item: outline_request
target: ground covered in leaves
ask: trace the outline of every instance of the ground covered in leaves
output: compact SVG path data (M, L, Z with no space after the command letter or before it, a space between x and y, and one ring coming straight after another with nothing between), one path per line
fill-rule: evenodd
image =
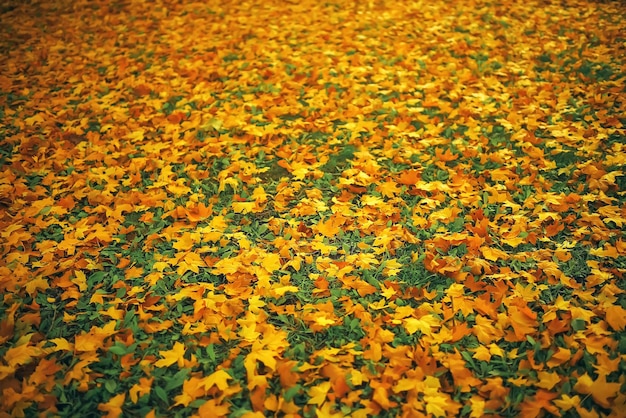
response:
M248 1L5 1L0 19L0 416L229 416L233 417L500 416L618 417L626 408L626 235L626 142L626 8L621 2L553 1Z

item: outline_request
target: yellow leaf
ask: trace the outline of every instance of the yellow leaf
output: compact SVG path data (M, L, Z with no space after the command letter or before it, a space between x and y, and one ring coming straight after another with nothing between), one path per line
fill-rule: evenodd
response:
M169 267L169 263L162 261L157 261L152 265L152 269L157 271L162 272L168 267Z
M152 385L154 378L141 377L139 380L139 383L133 385L129 390L130 399L133 403L137 403L140 397L150 394Z
M404 319L403 323L405 328L407 332L411 335L415 334L417 331L421 329L421 325L422 325L418 319L410 317L411 318L408 318Z
M126 393L122 393L112 397L108 402L99 404L97 410L108 413L104 417L109 418L119 417L123 414L122 407L125 401Z
M180 368L184 367L184 363L185 345L179 342L176 342L171 350L158 351L163 358L155 362L155 366L160 368L163 367L168 367L176 362Z
M504 251L497 249L489 247L481 247L480 250L484 258L490 261L495 261L499 259L506 259L508 258L508 254Z
M82 271L78 270L73 274L75 274L75 278L71 280L74 284L76 284L81 292L87 290L87 281L85 273Z
M145 131L143 129L139 129L139 130L133 132L126 135L126 138L130 139L132 141L140 141L144 139L144 135Z
M11 348L7 350L3 358L10 367L15 367L20 365L24 365L29 363L36 357L42 354L42 350L37 347L25 344L15 347Z
M391 286L387 287L383 284L381 282L381 295L386 299L388 299L395 295L396 295L396 290Z
M441 417L450 416L447 412L451 401L448 396L438 391L439 390L434 388L430 388L425 391L424 397L424 402L426 405L426 411L429 416Z
M540 371L536 374L540 381L534 385L547 390L550 390L559 383L560 383L561 379L558 374L550 372Z
M72 351L74 346L74 344L70 343L64 338L54 338L47 341L53 343L56 347L52 348L54 352L63 350L68 351Z
M377 189L382 195L383 196L388 198L392 198L394 197L402 191L394 181L389 180L378 184Z
M419 331L425 335L432 335L432 326L439 326L439 322L434 316L430 315L426 315L418 319L412 317L406 318L403 321L404 326L408 333L411 335Z
M344 221L340 218L335 217L331 217L325 221L319 221L315 227L317 231L326 237L331 238L338 234Z
M499 346L494 343L493 343L489 345L489 351L491 355L494 355L499 356L503 358L505 357L504 351Z
M179 251L187 251L192 249L194 245L200 241L200 233L193 233L185 232L182 236L175 240L172 246Z
M332 325L335 324L335 320L327 318L323 316L319 316L315 318L315 323L316 323L322 326Z
M257 340L261 334L261 333L256 331L256 324L252 323L254 324L246 325L242 325L240 331L239 329L238 335L245 340L252 342Z
M570 350L565 348L559 347L556 352L547 362L548 367L552 368L557 367L567 361L571 358L571 354Z
M277 362L275 358L276 354L273 350L257 350L253 352L255 358L263 363L267 367L272 370L276 370L276 364Z
M608 324L616 331L623 331L626 327L626 310L620 306L616 305L612 305L605 310L605 319Z
M580 405L582 401L578 395L571 397L565 394L562 394L560 399L557 399L552 401L557 407L563 411L566 411L572 408L576 408Z
M256 205L256 202L233 202L231 206L236 213L248 214L254 210Z
M362 384L366 379L365 375L359 371L355 369L354 369L352 370L351 370L349 375L350 377L350 382L351 382L353 386L358 386Z
M194 252L186 253L182 260L179 261L177 269L177 274L182 276L185 272L190 271L195 273L199 273L199 267L206 267L206 263L200 256L200 255Z
M472 357L476 359L484 361L489 362L491 358L491 354L490 350L486 348L487 347L481 345L476 349L474 354Z
M259 295L255 295L248 298L248 311L254 314L258 313L262 307L266 306L266 303L262 301Z
M388 391L384 387L380 386L374 389L374 393L372 397L373 400L384 409L389 409L397 406L397 402L390 401L388 397Z
M331 383L327 381L319 384L310 388L307 394L311 397L307 403L310 404L321 405L326 401L326 397L331 387Z
M262 186L256 187L252 194L252 197L256 202L261 203L267 201L268 196Z
M215 385L219 390L223 391L229 386L227 381L233 378L223 369L219 369L204 379L204 387L206 391L210 390Z
M266 255L265 256L261 262L261 266L267 271L271 273L281 268L280 257L277 253L271 253Z
M30 126L32 126L39 123L43 123L45 120L43 113L37 113L37 114L30 117L24 119L25 123Z
M423 387L423 383L422 379L410 378L403 378L398 380L392 389L394 393L404 392L417 389Z
M485 400L479 396L475 395L470 399L471 411L470 418L479 418L484 416Z
M275 288L272 289L272 294L279 297L284 295L284 294L288 292L292 292L297 293L300 289L296 286L290 285L286 286L279 286Z
M30 280L26 283L25 288L26 292L31 296L38 290L45 290L49 288L49 285L48 280L43 277L37 277L37 278Z
M597 380L593 381L589 375L585 373L584 375L579 377L574 386L574 390L582 394L589 395L589 393L598 404L605 408L611 408L612 402L608 400L619 395L621 383L616 382L612 383L606 382L606 375L599 375Z

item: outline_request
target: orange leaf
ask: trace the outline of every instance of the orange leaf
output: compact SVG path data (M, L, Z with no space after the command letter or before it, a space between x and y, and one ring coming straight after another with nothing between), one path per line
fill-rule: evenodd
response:
M626 310L620 306L616 305L612 305L606 309L605 314L605 320L614 330L619 331L623 331L626 327Z
M383 387L378 386L374 390L373 399L381 408L385 409L389 409L397 406L397 402L390 401L388 397L388 390Z
M420 174L418 170L406 170L401 173L398 178L398 183L404 185L415 185L420 179Z
M611 383L606 381L606 375L600 375L597 380L593 381L589 375L585 373L584 375L579 377L573 389L579 393L592 396L595 401L603 407L609 409L613 406L613 402L609 400L619 395L621 384L617 382Z
M453 153L450 149L445 149L447 150L443 151L439 148L435 148L435 156L436 160L445 162L450 161L456 160L458 157L458 155Z
M332 216L325 221L321 221L315 226L316 230L326 237L331 238L338 234L344 222L344 220L334 216Z
M9 366L13 368L30 363L35 357L39 356L43 352L40 348L26 344L24 344L19 346L8 349L4 355L4 359Z
M198 416L203 417L228 416L230 411L230 406L227 404L223 404L219 401L215 399L210 399L198 408Z
M519 308L516 306L511 306L509 309L509 318L513 327L515 335L519 341L525 340L527 335L533 334L536 330L537 323L536 319L536 315L532 313L528 307Z

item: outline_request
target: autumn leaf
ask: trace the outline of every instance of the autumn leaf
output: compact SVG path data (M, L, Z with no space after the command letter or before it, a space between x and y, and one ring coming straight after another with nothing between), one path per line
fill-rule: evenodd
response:
M122 407L125 401L126 394L122 393L123 394L116 395L110 398L109 402L98 404L98 410L104 412L106 417L110 418L122 416L123 412Z
M270 273L271 273L281 268L280 256L279 255L274 253L271 253L266 255L263 259L261 263L262 267Z
M141 377L138 384L133 385L129 390L129 397L133 403L137 403L140 397L150 394L154 378Z
M622 411L624 306L626 148L624 142L626 103L619 99L624 79L623 9L618 2L588 2L496 3L387 1L283 2L264 0L261 8L238 2L167 2L166 6L144 2L74 2L3 2L0 34L0 246L0 409L7 416L265 416L527 416L562 415L601 416Z
M331 238L338 234L340 230L340 228L343 223L341 218L331 217L324 221L320 221L315 227L316 230L326 237Z
M227 381L233 378L224 370L220 369L208 376L204 380L204 386L205 390L209 390L215 386L220 390L224 390L228 385Z
M606 375L600 375L595 381L586 373L578 378L574 386L574 390L580 394L591 395L596 402L605 408L609 408L611 404L610 399L616 397L620 392L621 383L613 382L606 382Z
M626 327L626 310L619 306L614 305L607 308L605 313L607 322L614 330L619 331L623 331Z
M184 343L176 342L171 350L159 351L159 354L162 358L154 363L156 367L168 367L176 363L180 369L181 368L184 367L185 362L184 357L186 349Z
M27 344L23 344L16 347L9 348L4 355L3 359L10 367L14 368L17 366L24 365L29 363L42 353L42 351L39 347L33 346Z

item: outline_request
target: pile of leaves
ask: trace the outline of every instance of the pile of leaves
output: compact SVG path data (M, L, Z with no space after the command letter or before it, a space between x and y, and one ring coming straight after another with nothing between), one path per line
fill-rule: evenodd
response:
M0 416L228 416L232 417L501 416L618 417L626 408L626 203L626 7L620 1L458 1L272 1L13 0L0 7Z

